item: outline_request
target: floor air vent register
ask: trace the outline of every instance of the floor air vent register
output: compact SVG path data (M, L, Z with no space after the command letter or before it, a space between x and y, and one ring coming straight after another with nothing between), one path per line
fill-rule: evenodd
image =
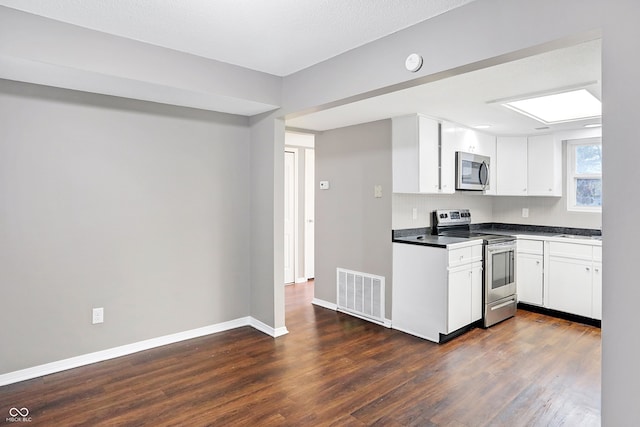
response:
M337 310L377 323L386 324L384 311L385 277L339 268L337 268Z

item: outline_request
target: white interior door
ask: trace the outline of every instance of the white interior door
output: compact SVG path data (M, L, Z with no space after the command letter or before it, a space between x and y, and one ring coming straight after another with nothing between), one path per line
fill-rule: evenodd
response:
M284 211L285 215L284 222L284 279L285 283L293 283L295 280L295 192L295 152L285 151L284 173L285 171L284 180L285 187L284 192Z
M305 178L304 211L305 219L304 252L304 267L306 279L314 278L314 241L315 217L314 219L315 206L314 202L315 198L315 153L314 149L305 149Z

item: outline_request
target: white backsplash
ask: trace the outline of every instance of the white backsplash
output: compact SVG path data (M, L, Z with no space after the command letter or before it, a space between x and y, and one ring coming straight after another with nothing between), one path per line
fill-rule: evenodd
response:
M393 210L392 217L392 228L397 229L427 227L431 226L431 211L438 209L457 209L466 208L470 209L473 223L497 222L502 223L600 229L602 225L601 214L597 213L571 212L566 210L566 197L521 197L487 196L480 193L470 192L458 192L450 195L406 194L393 193L392 201ZM528 217L522 217L523 208L528 209ZM417 219L413 219L413 208L417 209Z
M551 226L581 228L602 229L602 215L598 213L567 211L567 197L493 197L493 222ZM523 208L528 209L530 215L526 218L521 217Z
M394 193L392 200L393 209L392 220L392 225L393 229L397 229L427 227L431 227L431 211L438 209L459 209L466 208L470 209L473 223L493 222L493 197L474 192L458 192L454 194L436 194L432 195L422 194L404 194ZM417 209L417 219L413 219L413 208Z

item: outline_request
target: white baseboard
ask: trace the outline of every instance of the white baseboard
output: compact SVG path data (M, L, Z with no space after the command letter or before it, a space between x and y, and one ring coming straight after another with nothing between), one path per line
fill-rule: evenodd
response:
M300 277L295 280L295 283L303 283L307 282L307 278L305 277Z
M380 321L363 316L357 314L346 310L339 310L337 304L325 301L317 298L313 298L312 304L325 308L336 311L345 312L343 313L348 314L383 326L391 329L392 324L391 320L385 318L385 321Z
M275 328L275 329L258 320L252 317L250 325L254 328L262 332L275 338L284 335L288 333L288 331L286 327Z
M312 303L312 304L325 308L332 310L337 310L337 304L322 300L321 299L313 298Z
M154 348L190 339L221 332L245 326L250 326L262 332L275 338L287 334L288 330L284 327L275 329L252 317L248 316L242 318L168 335L108 349L61 360L32 367L0 375L0 386L6 385L35 378L70 369L95 363L119 357Z
M392 322L387 319L381 321L377 319L370 318L366 316L361 315L358 313L351 311L343 309L337 308L337 311L347 314L351 316L359 318L388 328L391 328L392 324L390 323Z

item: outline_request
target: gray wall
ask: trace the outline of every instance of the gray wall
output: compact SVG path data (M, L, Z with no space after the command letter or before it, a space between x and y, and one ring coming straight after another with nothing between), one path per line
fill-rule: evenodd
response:
M316 135L316 183L322 180L329 180L330 190L319 190L316 185L315 225L315 297L328 302L336 302L336 267L384 276L386 280L386 317L391 318L392 255L391 230L391 120L376 122L333 130ZM374 185L382 185L383 198L374 198Z
M231 320L249 315L249 237L248 228L250 205L249 179L246 166L249 159L249 124L246 118L0 80L0 282L2 289L0 374L78 355ZM92 307L105 307L105 324L92 325L90 321Z
M637 106L640 95L640 85L638 81L640 74L640 27L637 22L640 11L640 3L636 0L618 0L606 4L603 40L603 140L606 144L603 148L603 195L605 207L603 218L603 231L605 238L603 249L603 311L602 334L603 339L602 402L602 420L605 427L624 426L637 424L640 414L638 399L640 392L640 370L637 365L640 358L640 324L638 320L640 293L638 265L640 257L640 229L638 225L640 206L640 194L633 179L638 167L640 155L640 111Z

